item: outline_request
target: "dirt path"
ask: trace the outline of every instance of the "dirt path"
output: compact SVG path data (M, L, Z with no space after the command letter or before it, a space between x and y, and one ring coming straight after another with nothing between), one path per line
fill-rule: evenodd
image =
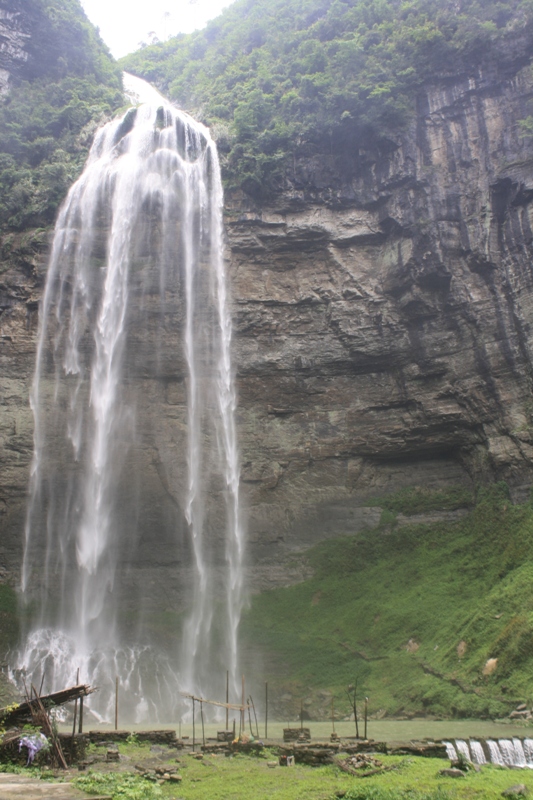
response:
M88 796L74 787L69 783L50 782L15 774L1 773L0 778L0 800L85 800ZM104 800L104 795L96 799L93 795L91 800Z

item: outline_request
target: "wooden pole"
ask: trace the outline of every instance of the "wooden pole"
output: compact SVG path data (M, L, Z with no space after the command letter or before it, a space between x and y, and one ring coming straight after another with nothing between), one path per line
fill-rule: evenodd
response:
M33 705L31 711L34 725L42 729L45 734L50 740L57 760L60 767L64 769L68 769L64 756L59 739L56 735L54 730L50 722L49 715L45 709L36 689L32 683L31 688L35 694L37 711L33 711Z
M359 740L359 718L357 715L357 677L355 680L355 684L353 688L353 697L351 696L350 691L350 687L348 687L348 697L352 705L353 711L353 717L355 721L355 738Z
M247 703L248 707L249 727L251 736L253 736L253 732L251 720L250 700L248 697Z
M265 739L267 739L268 725L268 682L265 682Z
M82 695L80 698L80 705L79 722L78 733L83 733L83 717L84 703L84 699Z
M334 708L334 699L332 696L331 705L331 712L332 728L332 732L335 733L335 727Z
M75 700L74 710L73 721L72 738L73 740L76 732L77 713L78 703L78 699ZM79 669L78 667L76 681L76 685L79 685Z
M227 706L229 705L229 670L227 670L226 675L226 702ZM227 707L226 708L226 719L225 728L226 732L228 730L229 722L229 707Z
M245 727L245 707L244 709L245 703L245 678L243 673L242 678L242 692L241 713L241 717L242 723L241 727L242 733L244 733Z
M203 746L205 749L205 734L204 723L203 706L203 702L200 702L201 716L202 730L202 734Z
M368 697L365 697L364 712L364 738L366 741L367 737L367 730L368 708Z
M192 700L192 707L193 717L192 715L193 723L193 741L192 748L194 753L195 749L195 701L193 697Z
M302 731L303 729L303 699L301 699L300 719L300 725Z
M118 730L118 714L119 704L118 697L119 683L119 679L117 675L115 685L116 692L115 693L115 730Z
M252 697L250 696L248 703L252 705L255 720L256 734L256 735L259 740L259 733L257 716L254 702Z

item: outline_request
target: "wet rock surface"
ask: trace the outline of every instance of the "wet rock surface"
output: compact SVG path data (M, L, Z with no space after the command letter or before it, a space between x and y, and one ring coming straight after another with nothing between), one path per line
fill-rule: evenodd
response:
M509 482L515 499L522 499L531 480L533 433L530 401L533 305L531 259L532 140L521 136L519 122L525 114L532 76L527 68L511 79L480 75L443 85L431 85L420 99L416 124L385 153L359 147L342 153L310 152L298 155L287 172L284 190L270 208L256 208L237 195L228 198L227 229L233 275L243 477L250 503L250 551L261 565L328 536L351 534L376 524L375 508L364 507L369 499L413 485L435 488L503 479ZM264 567L263 582L268 585L268 570Z
M301 581L310 570L299 551L323 539L378 526L382 512L368 501L411 485L432 489L506 479L516 500L524 499L533 478L533 405L531 401L533 330L533 139L522 136L519 121L526 117L533 84L529 68L513 76L481 75L429 86L420 98L417 117L409 131L380 152L355 141L337 154L318 144L301 151L287 169L284 186L275 201L261 208L239 192L226 195L227 256L232 285L235 360L238 376L238 428L249 535L249 584L254 591ZM140 445L131 455L144 477L141 487L132 487L124 476L123 508L134 509L140 532L122 592L126 605L129 588L143 582L153 608L183 608L192 589L186 540L177 552L174 535L183 517L184 477L173 471L172 453L184 447L186 418L184 366L171 367L183 310L175 287L168 287L168 323L158 351L160 378L154 372L155 315L147 315L147 328L131 333L138 345L127 369L128 381L142 381L144 405L136 411ZM38 307L46 264L46 233L3 237L0 282L0 362L4 376L0 404L0 515L3 533L0 549L0 579L16 579L20 563L33 428L28 396L33 371ZM148 309L157 280L150 264L138 271L138 298Z

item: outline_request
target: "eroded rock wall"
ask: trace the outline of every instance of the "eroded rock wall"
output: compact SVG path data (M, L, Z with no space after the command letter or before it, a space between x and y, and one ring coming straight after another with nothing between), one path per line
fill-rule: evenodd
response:
M0 6L0 96L6 94L9 90L10 78L18 73L21 68L27 63L29 57L28 46L30 38L30 24L26 16L22 13L18 3L11 0L3 0Z
M531 398L533 295L532 264L533 138L522 135L519 121L528 115L533 83L529 67L511 78L493 75L427 86L411 129L384 152L349 144L341 153L324 146L303 150L288 167L284 188L269 206L260 208L242 194L227 196L226 229L233 298L243 486L249 529L250 586L255 590L301 579L306 569L294 554L325 537L347 534L379 524L380 508L367 506L369 499L412 485L438 488L507 479L516 500L525 498L533 479L533 403ZM183 481L172 453L183 448L186 422L184 373L169 366L156 376L151 363L150 331L134 331L139 356L128 368L127 381L142 381L145 406L136 409L142 447L135 457L146 463L137 515L140 527L129 580L153 585L154 603L175 608L186 603L190 571L161 525L183 519ZM34 363L37 306L46 262L45 238L5 237L2 250L0 342L3 375L0 414L0 506L3 532L0 566L14 577L20 563L25 500L32 446L32 419L27 399ZM179 300L168 299L171 319L164 335L173 338L180 319ZM185 590L175 588L176 569L182 574Z
M251 552L256 558L282 562L291 550L332 535L348 534L376 521L376 508L364 508L366 500L413 484L433 488L507 479L516 498L524 498L532 481L533 409L531 394L533 297L532 288L533 138L524 136L519 121L528 115L533 86L530 67L511 78L485 76L430 86L419 100L417 118L408 134L381 153L355 146L347 152L311 152L298 156L287 172L285 190L269 208L254 208L240 196L229 197L228 232L233 281L244 479L250 503Z

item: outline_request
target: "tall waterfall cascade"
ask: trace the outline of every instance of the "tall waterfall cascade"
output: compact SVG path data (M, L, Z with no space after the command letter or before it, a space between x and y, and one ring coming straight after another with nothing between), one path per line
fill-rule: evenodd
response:
M221 695L227 669L235 685L238 667L237 634L243 599L244 536L239 497L239 462L235 423L236 398L231 358L232 327L223 251L222 188L216 147L206 128L172 106L141 80L125 75L125 88L134 105L120 118L98 129L84 172L70 190L57 219L41 310L31 404L35 420L33 457L22 570L22 596L30 602L31 628L14 664L14 675L28 674L35 685L55 690L79 678L100 687L90 700L95 715L110 718L116 676L123 690L121 707L131 720L175 720L180 713L179 690Z

